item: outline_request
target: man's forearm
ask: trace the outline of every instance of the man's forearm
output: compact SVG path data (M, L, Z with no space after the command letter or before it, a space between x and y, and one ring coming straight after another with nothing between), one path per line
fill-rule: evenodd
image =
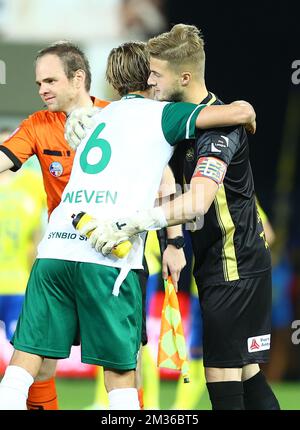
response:
M198 179L192 181L190 189L188 192L184 193L172 200L165 203L161 206L167 221L169 227L174 225L183 224L189 221L193 220L197 217L201 217L205 215L214 200L218 187L214 181L205 179Z
M183 224L193 219L200 214L197 212L201 210L200 205L196 208L194 197L192 191L188 191L174 199L165 203L161 207L165 216L168 224L168 228L176 228L173 226L177 226L177 228L181 228L179 225Z
M110 253L112 248L118 244L139 233L149 230L158 230L176 225L185 223L205 214L213 201L216 193L218 189L218 185L212 180L204 178L193 178L191 182L191 187L189 191L168 202L156 207L139 211L129 217L116 220L112 222L105 222L102 220L94 220L90 222L91 225L86 227L85 231L80 232L86 235L89 231L94 230L90 239L96 250L100 250L106 255Z
M256 116L255 112L252 106L247 102L241 101L237 101L227 105L207 106L200 112L196 121L196 126L199 128L204 129L216 127L221 127L237 125L241 124L244 125L252 122L255 120Z
M182 229L182 225L180 224L181 225L177 225L171 226L166 228L167 232L167 238L170 239L176 238L178 236L182 236L183 234Z

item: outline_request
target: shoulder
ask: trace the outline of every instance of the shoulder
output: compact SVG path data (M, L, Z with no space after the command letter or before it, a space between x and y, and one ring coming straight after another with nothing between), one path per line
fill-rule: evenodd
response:
M110 102L105 100L99 99L95 97L91 97L91 98L93 102L94 106L98 107L102 107L102 108L110 104Z
M49 123L65 121L66 117L65 113L61 112L51 112L46 110L42 110L34 113L30 115L27 119L30 122L35 125Z
M233 126L229 127L226 127L214 128L206 130L198 130L197 133L197 141L202 142L208 139L210 139L214 137L216 138L220 137L221 141L223 139L232 141L237 143L239 141L243 138L244 134L244 127L242 126Z

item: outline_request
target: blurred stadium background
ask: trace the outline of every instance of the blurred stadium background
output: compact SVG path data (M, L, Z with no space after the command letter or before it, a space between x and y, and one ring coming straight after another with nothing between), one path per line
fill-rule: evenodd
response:
M21 120L33 112L43 108L34 81L34 60L37 50L57 40L67 39L77 43L84 49L90 61L93 79L91 93L101 98L113 99L114 95L105 83L104 74L106 59L110 49L124 41L136 39L143 40L170 28L172 24L182 22L196 25L202 29L206 43L207 66L206 71L207 87L226 102L244 98L254 105L257 113L257 134L250 138L251 159L258 198L269 219L276 236L273 247L274 327L271 365L265 369L278 397L283 409L300 409L300 332L295 331L300 328L300 226L298 221L300 210L300 149L300 60L299 41L300 31L296 1L275 6L271 1L247 4L232 2L199 2L191 0L184 3L170 0L0 0L0 128L15 128ZM61 362L58 373L58 390L61 409L82 409L92 404L95 396L95 368L79 364L79 350L74 350L71 359ZM176 381L168 375L162 375L160 386L160 408L167 409L173 404ZM3 328L0 332L0 373L7 362L10 352ZM210 409L206 391L198 401L197 409ZM25 168L36 168L37 163L31 162ZM183 285L183 291L187 293L190 285ZM187 312L185 324L189 325ZM46 218L42 215L42 227Z

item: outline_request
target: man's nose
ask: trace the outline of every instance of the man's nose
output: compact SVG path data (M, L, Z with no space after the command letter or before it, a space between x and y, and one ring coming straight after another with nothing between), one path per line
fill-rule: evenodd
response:
M150 74L148 78L148 82L147 80L148 85L153 86L155 86L156 85L155 80L154 80L152 75Z
M41 83L39 89L39 93L40 95L44 95L47 91L47 85L45 83Z

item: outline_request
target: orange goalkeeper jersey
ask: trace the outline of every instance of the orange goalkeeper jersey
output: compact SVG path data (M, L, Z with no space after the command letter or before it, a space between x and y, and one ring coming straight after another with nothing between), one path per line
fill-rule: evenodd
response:
M64 127L66 119L65 113L61 112L52 112L44 110L36 112L23 121L13 134L0 146L0 150L6 154L14 164L13 171L17 171L28 158L35 154L38 157L42 172L45 191L47 195L48 216L60 202L62 193L69 179L75 153L64 139ZM109 102L97 99L92 97L94 106L101 107L105 107Z

